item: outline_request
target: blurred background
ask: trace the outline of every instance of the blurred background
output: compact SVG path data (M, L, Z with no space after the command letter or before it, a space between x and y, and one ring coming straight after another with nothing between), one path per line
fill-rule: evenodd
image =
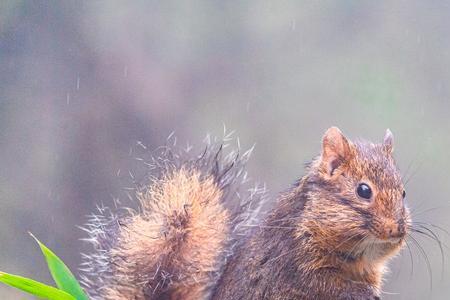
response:
M450 4L444 1L147 1L37 1L3 0L0 5L0 270L51 282L39 250L27 233L31 231L64 259L74 271L78 268L85 245L78 240L86 235L78 228L99 202L109 206L114 198L125 199L128 171L133 169L132 148L140 141L151 149L165 143L167 136L174 131L179 143L199 145L207 133L221 136L224 124L238 136L243 147L256 146L249 168L252 178L267 183L272 198L303 174L303 164L319 152L321 136L328 126L337 125L350 137L382 141L386 127L394 131L397 162L408 180L407 200L420 221L433 223L449 231L450 157ZM438 246L432 241L418 237L427 259L411 244L412 262L407 249L391 263L392 269L384 287L384 299L447 299L450 292L450 249L444 249L446 256L443 264ZM32 299L0 284L0 299ZM433 228L448 245L450 239L439 229ZM431 264L432 278L427 270L426 259Z

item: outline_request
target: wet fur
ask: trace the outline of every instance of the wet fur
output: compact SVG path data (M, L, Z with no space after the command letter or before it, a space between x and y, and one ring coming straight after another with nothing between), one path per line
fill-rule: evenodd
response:
M342 160L337 164L332 164L333 171L329 172L329 164L324 163L323 155L314 160L299 183L281 196L275 208L258 230L257 228L229 262L212 298L219 299L379 299L383 274L386 269L386 262L398 252L403 244L403 239L396 243L386 243L382 241L387 220L410 222L408 212L404 205L402 197L403 186L390 149L382 144L374 144L365 142L349 143L348 157L333 157ZM355 195L356 185L362 181L370 183L374 190L374 198L370 204Z
M237 151L225 152L226 141L216 142L208 141L204 150L197 155L192 154L190 149L183 149L173 145L159 149L158 153L153 153L147 163L149 172L143 184L134 191L140 204L137 210L128 209L115 211L105 208L100 208L99 213L92 216L89 223L83 228L91 235L87 240L95 247L93 253L85 255L81 271L84 284L92 299L135 299L139 300L160 299L207 299L227 260L238 241L237 237L245 235L265 194L265 190L248 182L245 164L251 151L241 154Z
M221 158L222 147L211 143L199 157L190 158L190 153L160 155L153 165L152 178L143 191L138 191L141 206L139 212L107 216L102 214L94 216L87 229L97 252L86 257L84 281L94 299L315 299L379 299L382 280L387 260L396 254L403 245L402 239L397 243L385 243L387 228L397 222L410 223L409 215L401 197L403 185L392 155L392 145L361 142L353 143L345 139L342 145L324 143L323 153L310 164L304 177L280 197L270 214L255 226L255 209L264 197L264 190L255 189L244 196L246 177L245 169L246 155L242 158L233 155ZM375 191L372 203L365 203L355 195L355 188L360 181L368 182ZM346 148L344 157L335 153L336 146Z

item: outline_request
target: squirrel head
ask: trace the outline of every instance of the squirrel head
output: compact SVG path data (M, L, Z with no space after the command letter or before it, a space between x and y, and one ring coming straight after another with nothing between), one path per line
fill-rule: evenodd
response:
M310 168L309 173L305 178L304 187L309 200L305 205L305 217L300 227L309 234L314 242L331 251L342 254L348 258L362 257L372 261L382 261L398 252L404 243L410 221L410 215L404 201L405 194L403 182L393 156L393 136L389 128L386 132L383 142L376 144L368 142L353 142L347 139L337 127L331 127L326 132L323 138L321 155L314 161Z

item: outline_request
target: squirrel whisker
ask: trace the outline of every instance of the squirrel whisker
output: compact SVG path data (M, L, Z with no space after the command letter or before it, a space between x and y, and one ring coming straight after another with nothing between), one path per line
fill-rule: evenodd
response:
M450 249L447 245L442 242L437 234L436 234L430 229L422 225L418 225L420 229L416 228L411 228L411 231L417 233L421 234L430 239L436 242L439 248L441 256L441 278L443 278L444 274L445 258L443 246L447 249Z
M414 170L409 174L406 173L405 175L405 179L404 182L405 186L409 183L412 178L416 175L423 163L423 162L424 161L420 162L420 164L416 166L415 170ZM408 173L408 170L407 171Z
M406 238L405 243L407 247L410 259L411 264L411 268L410 277L411 279L414 271L414 261L412 252L411 248L407 239Z
M425 250L423 248L420 244L417 239L416 239L410 234L408 234L408 236L419 251L419 252L424 259L426 264L428 273L430 277L430 289L432 292L433 286L433 278L431 264Z
M418 227L419 228L415 227L411 228L412 231L415 232L422 234L435 241L442 247L443 246L448 249L450 249L443 241L441 241L440 237L432 230L423 225L417 225ZM423 231L421 230L425 230L425 232Z
M440 210L444 208L450 208L450 205L442 205L440 206L432 207L419 212L416 212L417 208L415 210L414 207L411 211L411 216L414 218L425 213L432 212L430 211Z

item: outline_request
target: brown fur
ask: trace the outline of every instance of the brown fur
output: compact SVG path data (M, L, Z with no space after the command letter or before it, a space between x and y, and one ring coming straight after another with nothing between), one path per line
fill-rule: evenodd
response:
M392 137L382 144L360 143L352 143L345 138L337 128L330 128L324 136L322 154L310 166L307 173L294 188L282 195L272 213L258 229L243 243L229 263L213 295L214 299L378 299L381 289L381 283L387 259L398 253L403 244L406 232L406 224L410 222L408 210L405 208L402 197L403 185L392 155ZM359 182L367 183L373 189L373 198L369 201L360 198L355 192Z
M248 226L252 220L253 202L246 200L265 193L257 189L250 189L250 196L246 196L238 189L245 186L246 176L242 162L236 158L222 161L220 155L222 147L216 152L205 151L198 159L186 161L170 154L170 167L165 166L168 155L163 157L159 176L139 195L141 211L122 217L103 218L98 215L88 229L91 239L98 252L88 257L85 283L94 299L189 299L298 299L302 300L317 299L379 299L386 262L400 250L411 221L402 197L403 185L393 157L393 138L389 130L382 144L362 142L354 143L346 139L338 129L333 127L324 134L321 154L309 165L306 175L292 188L280 196L274 208L258 226ZM366 183L372 189L372 197L366 200L356 194L359 183ZM98 273L101 278L91 278Z
M111 259L114 263L115 282L107 287L104 293L104 299L157 299L164 294L171 295L170 299L199 299L205 296L205 290L210 282L211 273L217 271L219 256L223 251L229 232L228 223L229 215L220 202L222 194L211 177L201 180L198 173L181 169L171 174L167 174L157 184L153 184L147 191L139 195L142 209L142 213L133 216L122 229L116 245L111 252ZM135 286L137 282L141 282L141 287Z
M189 149L182 149L175 146L160 148L158 153L153 153L145 163L149 171L142 184L136 185L136 197L139 203L137 211L129 209L113 211L103 207L99 208L100 214L94 214L85 228L89 235L88 241L94 246L94 252L84 256L85 260L82 266L82 280L92 300L103 299L111 300L126 299L141 300L164 299L184 299L191 300L208 298L223 269L226 260L230 255L238 237L246 234L264 195L264 190L257 187L250 187L244 167L249 156L250 150L241 155L235 152L230 152L224 157L223 144L209 143L200 156L192 156Z

